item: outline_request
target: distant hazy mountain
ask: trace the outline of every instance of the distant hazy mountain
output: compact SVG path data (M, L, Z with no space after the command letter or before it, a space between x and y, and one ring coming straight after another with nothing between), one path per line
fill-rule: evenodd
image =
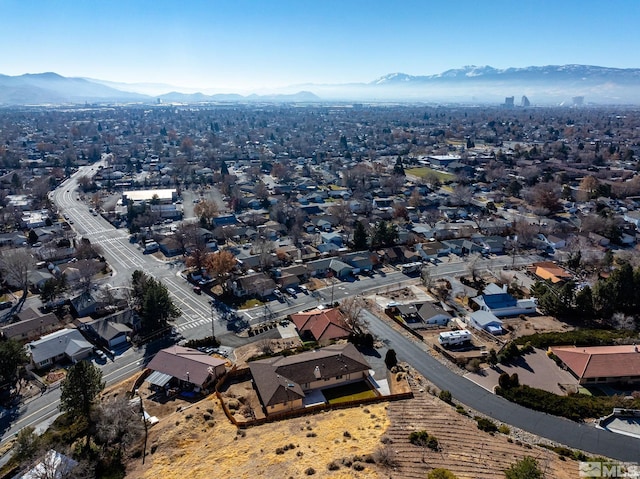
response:
M316 102L321 101L319 97L308 91L302 91L291 93L243 96L236 93L208 95L201 93L189 93L173 92L157 96L150 96L131 91L126 91L127 84L118 83L82 78L72 78L64 77L55 73L41 73L16 76L0 75L0 105L74 104L95 103L111 103L134 102L155 103L159 100L168 103L238 102ZM135 84L133 88L140 89L140 84ZM162 85L155 84L154 87L160 89ZM118 89L108 85L118 85Z
M18 76L12 76L0 75L0 104L37 104L50 103L57 104L114 101L140 101L148 97L134 93L118 90L80 78L68 78L51 72L36 74L26 74Z
M516 96L516 103L524 94L535 103L555 103L569 100L576 96L584 96L586 102L605 103L640 103L640 69L622 69L582 65L563 65L561 66L535 66L523 68L496 69L489 66L466 66L462 68L449 70L439 74L426 76L414 76L401 73L395 73L384 76L368 84L374 89L388 92L393 90L395 95L419 96L454 97L461 98L465 96L469 99L502 101L507 96Z
M487 66L470 66L446 71L437 75L415 76L402 73L391 73L368 83L298 85L280 89L276 92L260 95L242 95L233 92L212 94L198 93L193 90L158 84L129 84L82 78L66 78L54 73L28 74L17 76L0 76L0 105L138 102L188 103L221 102L311 102L339 100L344 101L392 101L477 103L502 104L506 97L514 96L516 106L525 94L533 105L569 103L573 97L584 97L585 103L606 104L640 104L640 69L622 69L580 65L564 65L498 69ZM160 95L144 95L142 91L171 92Z
M449 70L439 74L426 76L413 76L400 73L395 73L383 76L371 83L378 85L386 85L394 83L418 83L449 82L453 81L466 82L493 81L571 82L582 84L591 84L609 81L622 84L626 83L636 85L640 80L640 69L621 69L582 65L564 65L560 66L547 66L519 68L498 69L488 66L466 66L462 68Z

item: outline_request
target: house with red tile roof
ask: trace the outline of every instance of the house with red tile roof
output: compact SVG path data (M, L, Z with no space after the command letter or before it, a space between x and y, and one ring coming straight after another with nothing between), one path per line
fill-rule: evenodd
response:
M294 314L290 316L297 329L301 339L320 342L346 338L352 333L352 329L348 325L342 312L337 308L329 309L316 309L306 312Z
M614 346L576 347L571 346L551 347L552 354L556 355L572 374L578 379L579 383L585 385L615 383L629 384L640 383L640 349L635 345L618 345Z

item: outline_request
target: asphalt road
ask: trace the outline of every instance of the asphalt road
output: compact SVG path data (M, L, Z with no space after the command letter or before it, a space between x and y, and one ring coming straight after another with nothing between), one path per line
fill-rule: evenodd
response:
M640 439L633 438L599 430L592 426L579 423L524 408L495 395L452 371L427 353L426 346L398 331L382 320L367 311L365 317L369 324L370 331L377 337L383 340L387 347L395 349L399 360L406 361L440 389L450 390L455 402L460 402L482 413L508 424L571 447L622 461L637 461L640 456Z

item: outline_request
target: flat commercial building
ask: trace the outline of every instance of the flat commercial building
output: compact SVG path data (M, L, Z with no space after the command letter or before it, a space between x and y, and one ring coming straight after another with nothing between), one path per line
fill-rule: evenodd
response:
M130 200L134 202L148 202L154 199L154 196L161 203L171 203L177 199L177 189L151 189L149 190L132 190L123 192L123 201Z

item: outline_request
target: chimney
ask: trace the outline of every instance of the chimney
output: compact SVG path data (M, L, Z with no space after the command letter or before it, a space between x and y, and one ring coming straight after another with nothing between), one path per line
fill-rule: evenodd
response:
M322 375L319 366L315 366L314 372L313 373L316 379L321 379Z

